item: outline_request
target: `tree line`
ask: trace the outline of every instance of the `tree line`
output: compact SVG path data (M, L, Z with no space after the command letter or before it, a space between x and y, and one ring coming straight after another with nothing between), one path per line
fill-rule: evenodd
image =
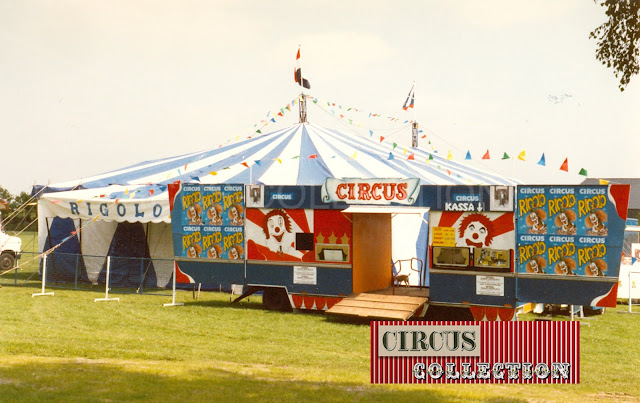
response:
M6 231L37 231L37 200L31 199L31 195L23 191L18 196L14 195L2 186L0 186L0 203L4 206L0 206L2 217L2 228Z

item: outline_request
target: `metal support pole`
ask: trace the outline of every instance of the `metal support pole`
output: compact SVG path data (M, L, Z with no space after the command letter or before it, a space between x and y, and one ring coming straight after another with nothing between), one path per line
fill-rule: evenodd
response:
M54 292L47 293L45 292L46 278L46 267L47 267L46 263L47 259L46 253L43 257L43 262L42 283L42 289L40 293L36 293L32 294L32 297L38 296L53 295L54 295Z
M171 306L181 306L185 304L183 303L177 303L175 302L176 292L176 278L177 268L177 264L174 260L173 282L173 285L172 302L170 303L163 304L164 307Z
M111 256L107 256L106 280L105 283L105 298L98 298L94 299L94 302L103 301L119 301L119 298L109 298L109 288L110 272L111 260Z

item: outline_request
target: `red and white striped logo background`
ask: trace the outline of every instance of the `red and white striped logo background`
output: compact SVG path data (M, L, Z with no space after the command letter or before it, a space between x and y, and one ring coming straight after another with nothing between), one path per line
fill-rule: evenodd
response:
M410 322L394 321L371 322L371 383L511 383L540 384L579 383L579 322L559 321L488 322L454 321L414 321ZM427 325L431 326L472 325L480 325L480 357L431 357L427 356L411 357L378 357L378 331L381 326L398 326L399 331L404 326ZM444 371L447 363L454 363L456 372L463 373L462 363L470 363L471 371L478 373L477 363L488 363L491 376L487 379L461 379L452 379L443 374L440 378L435 379L429 375L428 368L433 363L438 363ZM505 363L530 363L532 371L540 362L550 370L553 363L569 363L568 376L538 376L534 370L530 379L523 375L522 369L518 370L518 379L510 379L507 370L503 368ZM422 363L425 375L423 380L414 377L414 369L418 363ZM504 379L497 379L491 371L496 363L503 365L500 372L504 372Z

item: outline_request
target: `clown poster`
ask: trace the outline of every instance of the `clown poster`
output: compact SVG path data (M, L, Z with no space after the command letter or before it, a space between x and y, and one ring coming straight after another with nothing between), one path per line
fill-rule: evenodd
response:
M581 186L519 186L517 203L518 237L518 273L575 276L605 276L607 271L606 247L608 231L608 212L609 206L606 186L585 187Z
M288 262L308 262L351 263L351 224L347 217L338 210L282 209L247 209L246 219L247 251L247 259Z
M176 221L181 224L177 229L174 225L174 232L183 239L181 247L175 246L175 254L180 257L210 259L228 259L235 260L244 258L244 193L242 185L213 185L185 184L181 187L172 216L172 222Z
M495 268L508 269L512 268L512 252L515 241L515 231L513 219L513 213L509 212L504 213L490 212L475 213L453 212L431 212L430 218L431 224L431 231L430 238L434 247L438 247L437 240L442 238L442 234L453 234L455 247L463 248L465 254L467 249L470 257L468 266L474 265L474 250L484 251L487 256L492 251L496 251L495 255L499 258L500 262ZM490 264L481 264L481 269L491 268ZM501 261L507 259L507 264Z

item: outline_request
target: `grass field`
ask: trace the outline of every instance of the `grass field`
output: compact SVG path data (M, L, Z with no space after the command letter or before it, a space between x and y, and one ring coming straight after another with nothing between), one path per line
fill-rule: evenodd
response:
M104 291L82 291L66 289L47 289L55 292L55 296L31 297L40 288L36 278L26 282L29 273L24 270L15 286L13 275L3 276L0 291L0 401L121 401L125 400L174 401L236 401L252 399L260 401L491 401L640 401L640 341L640 315L616 314L627 309L626 305L607 310L606 314L586 318L581 329L581 383L577 385L370 385L369 325L330 321L323 314L281 313L263 310L258 296L238 305L230 305L228 293L202 293L199 300L193 300L191 292L178 292L177 300L186 304L179 307L162 307L172 298L150 294L119 294L120 302L94 302L94 298L104 297ZM537 316L525 315L519 319L531 320Z

